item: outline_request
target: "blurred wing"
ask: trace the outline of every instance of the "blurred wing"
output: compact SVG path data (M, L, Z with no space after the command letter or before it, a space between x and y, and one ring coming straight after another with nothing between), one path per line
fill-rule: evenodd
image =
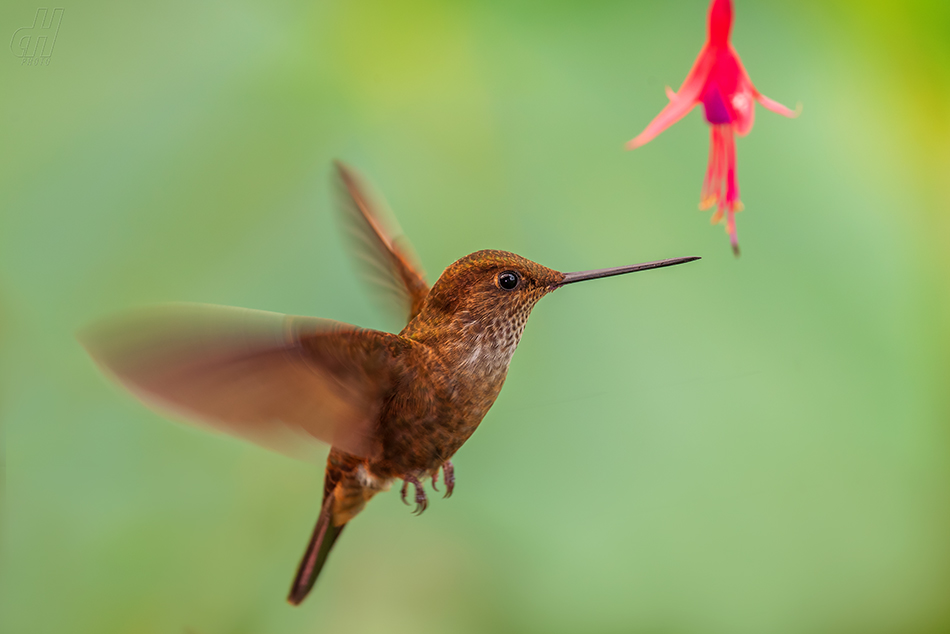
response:
M340 188L340 206L345 225L353 240L355 256L365 278L384 296L385 302L384 308L396 308L402 316L407 316L409 322L419 312L429 289L411 246L403 236L395 220L382 205L374 204L368 194L368 190L355 171L337 161L336 167Z
M158 307L111 319L80 333L80 341L100 367L149 405L276 450L290 449L304 437L318 439L357 456L373 456L379 449L375 429L384 396L393 384L392 354L403 340L397 336L326 320L244 309L200 304L178 304Z

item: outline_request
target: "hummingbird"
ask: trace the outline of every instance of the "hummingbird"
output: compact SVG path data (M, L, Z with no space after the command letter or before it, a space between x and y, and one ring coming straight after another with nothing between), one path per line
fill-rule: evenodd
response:
M344 528L375 495L400 480L402 501L410 494L419 515L429 504L424 481L436 492L441 471L445 498L452 495L456 483L452 458L480 424L498 396L531 311L542 297L572 283L683 264L700 258L684 257L582 272L561 273L513 253L497 250L480 250L453 262L430 288L412 250L353 169L336 162L343 215L362 247L362 259L374 271L377 284L391 292L407 323L398 334L362 328L330 320L211 305L179 304L160 306L108 319L82 332L78 338L101 369L151 406L271 448L283 449L307 437L330 445L318 518L291 585L287 601L296 606L309 594Z

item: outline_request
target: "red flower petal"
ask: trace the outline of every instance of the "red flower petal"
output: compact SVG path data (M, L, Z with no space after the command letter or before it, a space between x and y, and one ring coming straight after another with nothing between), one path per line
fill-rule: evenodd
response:
M641 146L653 139L664 130L678 121L687 114L696 104L695 100L677 97L668 104L647 127L642 133L630 141L626 145L627 149L633 149Z
M750 89L737 92L733 95L730 104L733 110L734 116L734 130L740 136L744 136L750 132L754 123L755 107L754 92Z
M708 47L704 47L698 56L696 62L677 93L673 94L668 90L667 95L671 100L646 128L643 132L626 144L626 149L632 149L642 146L654 138L664 130L678 121L691 111L696 104L715 60L713 56L708 54Z
M794 111L779 103L766 97L756 91L755 96L756 100L764 107L778 114L791 118L797 117L801 112L801 104Z

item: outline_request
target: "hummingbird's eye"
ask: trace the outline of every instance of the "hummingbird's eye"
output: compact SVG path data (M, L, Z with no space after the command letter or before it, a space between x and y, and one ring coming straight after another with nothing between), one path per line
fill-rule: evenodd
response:
M507 291L514 290L519 284L521 280L521 276L515 271L505 271L497 275L497 282L499 287Z

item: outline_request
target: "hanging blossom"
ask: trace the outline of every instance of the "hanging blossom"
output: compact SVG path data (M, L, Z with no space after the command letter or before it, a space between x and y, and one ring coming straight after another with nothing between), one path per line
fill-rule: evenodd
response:
M801 109L793 111L761 94L754 86L730 42L733 17L732 0L711 0L708 17L708 38L697 59L677 93L667 87L668 104L642 133L626 144L628 149L639 148L686 115L698 104L702 104L711 132L709 163L702 190L700 209L717 208L711 219L714 225L725 219L727 232L734 252L738 257L739 251L734 214L742 210L736 174L735 134L746 135L753 126L755 101L772 111L787 117L796 117Z

